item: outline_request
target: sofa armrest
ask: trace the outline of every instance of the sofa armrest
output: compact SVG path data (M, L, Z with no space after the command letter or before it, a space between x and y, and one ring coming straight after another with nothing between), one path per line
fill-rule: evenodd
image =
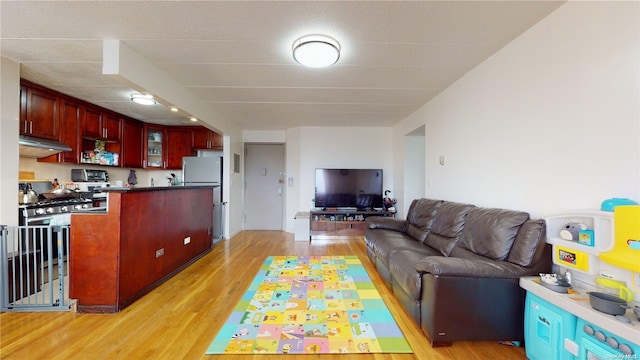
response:
M469 277L480 278L518 278L522 276L530 275L531 269L507 262L487 260L458 258L452 257L432 256L428 256L416 263L415 267L418 272L423 273L430 273L434 275L443 276Z
M366 224L368 228L373 229L384 229L393 230L401 232L406 232L406 222L407 221L389 217L374 216L366 217Z

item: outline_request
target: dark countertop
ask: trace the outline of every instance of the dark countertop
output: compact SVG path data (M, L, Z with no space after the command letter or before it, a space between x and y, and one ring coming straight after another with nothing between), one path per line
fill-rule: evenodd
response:
M207 188L213 188L217 186L211 185L209 186L166 186L144 187L110 187L102 188L101 191L106 192L129 192L150 191L178 190L198 189Z

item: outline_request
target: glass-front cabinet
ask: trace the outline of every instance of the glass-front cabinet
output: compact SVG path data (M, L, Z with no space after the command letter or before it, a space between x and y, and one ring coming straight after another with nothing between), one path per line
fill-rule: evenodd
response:
M145 154L146 160L146 168L165 168L165 132L164 128L160 127L147 126L146 131L146 148Z

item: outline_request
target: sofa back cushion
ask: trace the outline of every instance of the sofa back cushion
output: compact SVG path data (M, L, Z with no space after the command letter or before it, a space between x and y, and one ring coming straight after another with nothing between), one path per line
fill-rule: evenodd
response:
M529 219L521 227L514 241L511 251L506 261L519 265L527 267L538 262L544 251L544 247L546 242L546 224L544 220L540 219Z
M406 223L406 228L405 232L410 236L419 242L423 242L427 236L431 228L436 212L443 202L442 200L424 199L415 199L411 204L407 216Z
M470 209L474 208L475 205L444 201L438 209L435 215L431 229L424 242L427 245L443 254L444 256L448 256L456 244L465 225L465 219Z
M486 208L473 208L468 213L458 246L471 252L494 260L505 260L509 254L515 239L522 224L529 219L529 213L504 209Z

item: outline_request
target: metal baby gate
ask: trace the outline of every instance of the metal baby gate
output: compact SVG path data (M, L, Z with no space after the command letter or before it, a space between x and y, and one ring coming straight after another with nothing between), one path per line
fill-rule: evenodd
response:
M68 292L69 264L68 260L69 248L69 225L63 226L11 226L0 225L0 259L1 263L0 286L0 311L68 311L71 307Z

